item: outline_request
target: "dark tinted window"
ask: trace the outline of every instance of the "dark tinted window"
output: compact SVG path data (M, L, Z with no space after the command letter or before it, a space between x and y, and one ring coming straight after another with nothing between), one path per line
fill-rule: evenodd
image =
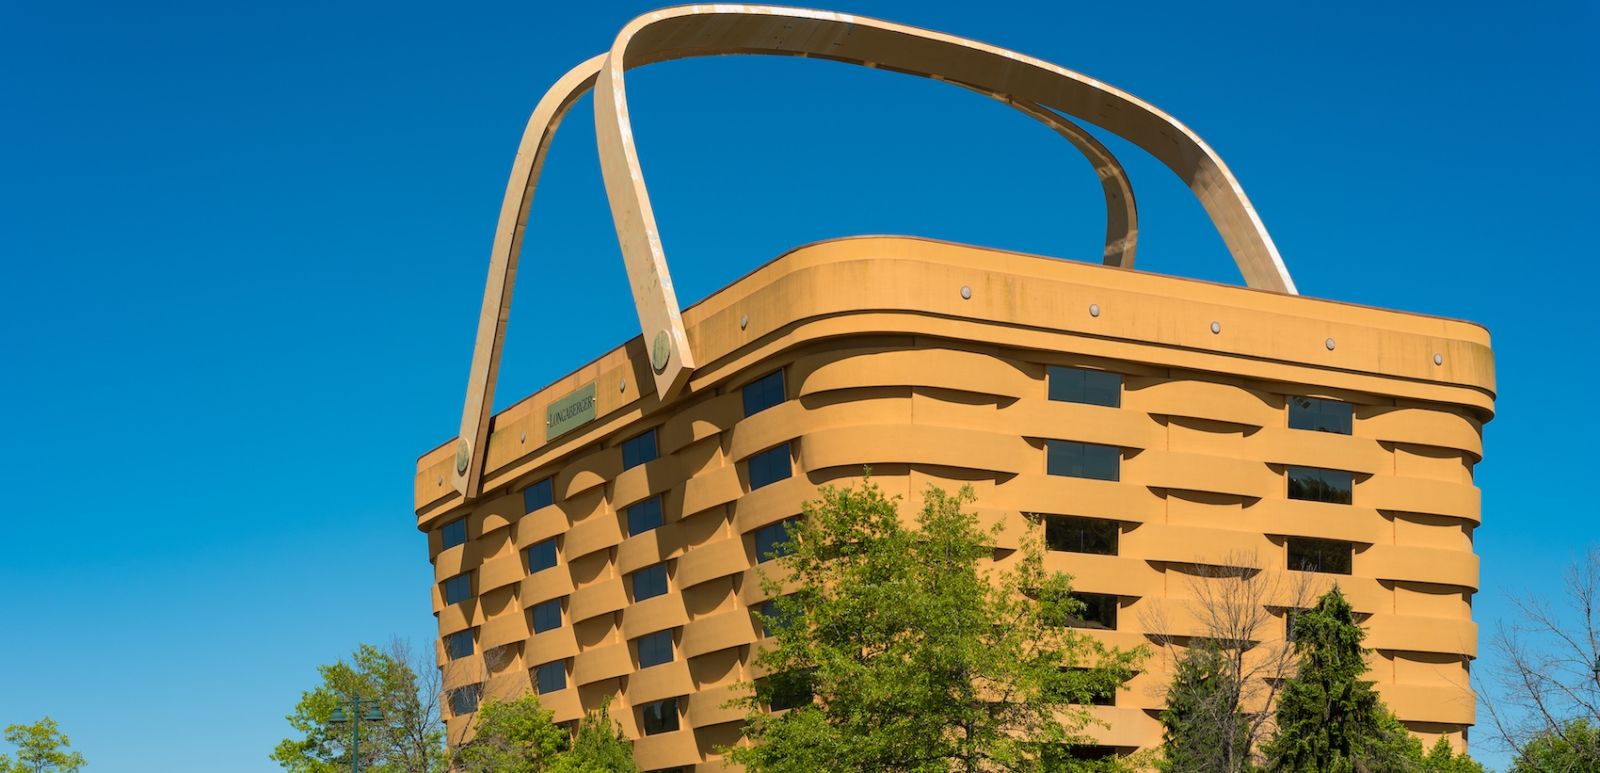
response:
M656 459L658 455L656 434L655 430L651 429L622 443L623 470L626 470Z
M473 684L450 691L449 699L452 715L462 715L475 712L478 708L481 685Z
M1352 503L1353 481L1353 472L1307 467L1288 467L1288 498L1298 500L1342 504Z
M646 704L641 707L641 727L645 736L679 730L678 698L674 697Z
M1121 449L1117 447L1060 440L1049 440L1047 444L1047 473L1053 475L1112 481L1119 480Z
M668 588L666 565L661 563L635 571L630 574L633 597L635 602L662 595L666 593Z
M1288 542L1288 568L1292 570L1350 575L1353 553L1353 544L1349 542L1298 538L1290 538Z
M770 691L768 705L770 710L779 711L811 704L813 700L813 691L811 685L810 672L802 671L776 674L766 679L766 685Z
M1117 626L1118 597L1114 595L1083 593L1073 593L1073 597L1083 604L1083 608L1077 616L1069 617L1065 624L1070 627L1081 628L1115 630Z
M660 527L663 523L663 517L662 498L658 495L641 501L627 508L626 515L629 535L634 536Z
M546 478L534 484L523 490L524 513L528 513L553 504L553 478Z
M471 574L465 573L446 579L443 583L444 604L448 605L462 602L470 598L472 593Z
M1089 669L1076 667L1062 667L1063 674L1069 674L1072 680L1072 689L1075 694L1079 689L1087 691L1087 705L1115 706L1117 686L1102 679L1097 679L1095 673Z
M639 668L646 668L671 662L674 658L673 635L672 630L666 630L639 637L636 641Z
M750 489L754 490L791 477L792 473L789 444L785 443L749 457L747 464Z
M761 616L762 627L765 635L770 636L788 624L789 620L778 608L775 600L769 599L761 603L758 610Z
M1066 516L1046 516L1045 521L1045 537L1047 550L1106 555L1117 555L1120 527L1118 521Z
M1292 396L1288 398L1289 414L1289 427L1295 429L1327 432L1348 435L1352 434L1353 406L1347 403L1323 399Z
M748 417L761 411L779 404L786 399L783 373L780 369L743 387L742 394L744 416Z
M1050 400L1089 404L1119 408L1122 382L1122 375L1096 370L1053 366L1048 369L1048 396Z
M474 651L474 642L472 630L467 630L447 635L444 640L445 649L448 659L453 660L472 655Z
M792 552L785 526L791 521L784 521L762 527L755 531L754 538L757 561L762 562L787 555Z
M560 628L563 623L562 603L560 599L553 599L534 606L531 611L532 623L534 633L539 633Z
M551 538L530 546L526 551L526 557L528 572L533 573L555 567L558 561L556 538Z
M1113 759L1119 756L1119 752L1116 747L1099 745L1081 744L1076 744L1069 747L1069 754L1071 758L1079 760L1106 760Z
M537 693L542 694L566 689L566 675L564 662L559 661L539 666L536 670L535 677Z
M445 524L441 527L441 550L451 548L465 543L467 538L467 520L463 517Z

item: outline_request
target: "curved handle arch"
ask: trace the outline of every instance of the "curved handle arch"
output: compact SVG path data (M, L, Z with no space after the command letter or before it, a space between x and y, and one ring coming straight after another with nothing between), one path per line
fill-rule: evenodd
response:
M1214 222L1250 287L1296 294L1292 278L1242 187L1213 150L1174 118L1132 95L1075 72L1026 55L966 39L865 17L805 9L747 5L694 5L666 9L637 17L618 34L595 82L595 124L603 177L660 396L667 399L684 386L695 367L633 138L626 93L625 71L646 64L684 58L733 54L767 54L819 58L951 81L1078 117L1120 135L1156 157L1188 184Z
M599 54L571 69L546 91L531 114L518 147L499 216L475 342L452 476L453 487L470 501L479 494L495 389L516 274L529 213L545 159L560 123L576 101L592 89L608 55ZM1107 223L1103 259L1106 264L1132 268L1137 242L1137 210L1126 171L1109 150L1085 130L1056 113L1032 103L957 81L956 84L1003 102L1042 123L1070 142L1093 165L1105 194Z

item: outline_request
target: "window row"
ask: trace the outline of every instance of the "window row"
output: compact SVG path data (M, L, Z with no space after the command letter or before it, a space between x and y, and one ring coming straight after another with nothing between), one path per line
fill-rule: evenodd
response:
M1121 374L1100 370L1050 365L1047 369L1047 396L1049 400L1119 408L1124 379ZM1353 427L1353 404L1328 399L1297 396L1288 396L1288 428L1350 435Z

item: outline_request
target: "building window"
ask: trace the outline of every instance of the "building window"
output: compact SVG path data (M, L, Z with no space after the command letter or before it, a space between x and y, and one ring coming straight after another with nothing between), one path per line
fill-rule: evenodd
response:
M531 612L533 633L540 633L560 628L563 623L562 599L554 599L534 605Z
M1298 467L1290 466L1287 471L1288 483L1288 498L1297 500L1351 505L1353 490L1353 472L1307 467Z
M1120 531L1119 521L1067 516L1045 516L1045 542L1048 550L1103 555L1117 555Z
M456 604L466 600L472 596L471 572L454 576L445 580L442 584L444 601L446 605Z
M786 442L767 450L753 455L747 461L749 484L752 491L791 477L792 469L789 444Z
M449 702L452 714L458 716L473 713L478 709L481 690L481 684L472 684L450 691L449 696Z
M643 734L647 736L679 730L679 719L678 698L674 697L646 704L641 707L641 726Z
M1068 753L1071 758L1077 760L1107 760L1114 759L1120 756L1118 748L1110 746L1086 744L1073 744L1068 747Z
M627 470L658 458L658 452L656 432L654 428L627 440L622 443L623 470Z
M527 570L530 574L539 572L556 566L558 562L558 555L556 539L550 538L530 546L526 551Z
M636 602L662 595L667 594L668 586L666 563L660 563L630 573L633 601Z
M462 517L443 525L441 529L441 551L457 546L465 544L467 537L467 519Z
M1050 400L1113 407L1119 407L1122 382L1122 375L1104 371L1066 367L1050 366L1048 370L1048 396Z
M555 480L553 476L522 490L522 512L529 512L538 511L539 507L548 507L555 503Z
M783 371L780 369L746 385L742 390L742 396L744 416L748 417L783 402L786 398Z
M472 655L474 651L474 639L472 630L464 630L444 637L444 644L448 660L454 660Z
M1288 542L1288 568L1292 570L1349 575L1351 574L1353 555L1353 544L1349 542L1299 538L1290 538Z
M1285 623L1285 641L1292 642L1296 641L1295 627L1300 617L1309 610L1294 608L1287 608L1284 613Z
M553 477L541 480L524 489L523 493L524 513L530 513L554 503L553 490Z
M567 687L565 665L563 661L558 661L538 666L535 672L535 678L537 693L542 694L563 690Z
M1353 408L1351 404L1325 399L1290 396L1288 400L1289 412L1289 427L1295 429L1326 432L1347 435L1352 434Z
M1091 629L1113 630L1117 628L1119 597L1114 595L1086 593L1073 593L1072 596L1084 606L1079 613L1068 617L1066 623L1067 627Z
M788 525L796 519L787 520L758 528L754 534L755 551L758 563L789 555L792 551L787 529Z
M661 496L657 495L641 501L627 508L625 512L627 520L629 536L633 536L656 529L663 525L663 509Z
M1075 687L1081 687L1087 694L1087 705L1106 706L1115 706L1117 689L1115 685L1096 683L1093 679L1090 669L1077 667L1062 667L1061 671L1065 674L1070 674Z
M674 650L673 633L670 629L642 636L636 639L638 666L641 669L672 662L674 658Z
M1111 481L1119 481L1121 451L1119 447L1060 440L1048 440L1047 445L1047 473L1053 475Z
M798 671L772 675L764 680L770 691L768 709L775 712L813 704L814 695L811 685L810 671Z
M769 599L759 605L758 610L764 636L772 636L791 622L788 616L782 613L778 608L775 600Z

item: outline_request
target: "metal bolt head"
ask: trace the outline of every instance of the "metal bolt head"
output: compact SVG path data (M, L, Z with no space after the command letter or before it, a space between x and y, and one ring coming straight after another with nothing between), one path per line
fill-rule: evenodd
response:
M1091 317L1095 317L1097 318L1100 314L1100 307L1096 304L1091 304L1089 307L1089 313Z
M1433 356L1433 361L1436 366L1442 365L1444 360L1442 353L1435 353Z
M623 379L619 379L619 393L626 392L627 386L627 382L626 378L621 378Z
M519 442L524 443L526 442L526 432L519 432Z
M1216 321L1212 321L1210 327L1210 329L1213 334L1220 334L1221 330L1220 322Z
M658 373L664 372L670 358L670 341L666 331L659 331L654 337L651 349L651 361L653 369Z
M747 328L749 322L749 318L747 314L741 315L739 323L741 330L743 330Z
M1325 340L1325 345L1327 349L1331 351L1335 349L1336 344L1334 339L1330 337Z
M969 300L972 296L972 291L970 286L963 285L960 290L960 295L965 300Z
M456 470L458 474L465 474L470 464L471 456L470 446L465 439L459 439L456 450Z

